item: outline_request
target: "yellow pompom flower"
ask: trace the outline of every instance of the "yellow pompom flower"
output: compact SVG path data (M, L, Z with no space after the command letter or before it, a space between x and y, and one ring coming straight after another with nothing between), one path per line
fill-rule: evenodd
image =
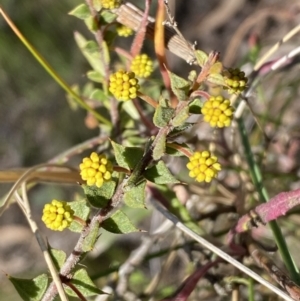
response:
M73 220L74 216L74 211L73 211L68 203L63 201L59 201L54 199L51 203L44 206L42 220L49 229L56 231L61 231L70 226L70 225Z
M133 34L133 30L130 28L124 25L120 24L116 27L116 31L118 35L118 36L123 37L127 37L132 35Z
M190 177L195 178L195 180L199 182L203 182L204 181L208 183L212 181L213 178L217 177L218 173L221 169L221 165L218 161L216 156L212 156L210 152L209 151L205 151L201 152L197 151L189 158L190 162L187 164L187 168L190 170L189 175Z
M101 4L103 8L108 9L113 9L117 8L121 5L122 1L123 0L101 0Z
M130 69L136 74L136 76L143 78L146 78L150 76L153 71L153 63L150 57L146 54L139 54L141 55L137 55L132 61Z
M136 79L135 74L134 72L127 72L123 70L120 70L110 76L109 91L114 95L116 99L123 101L128 101L126 100L134 99L137 97L137 93L140 87L138 84L138 79Z
M113 170L113 166L111 162L103 154L99 155L95 152L94 152L89 156L91 157L85 157L80 165L79 164L81 178L86 182L88 186L92 186L95 185L99 188L102 186L105 181L107 181L111 180Z
M204 121L209 123L211 127L216 127L221 128L230 126L233 116L234 109L231 105L229 100L225 99L221 96L216 96L218 97L210 97L204 104L201 110L202 115L203 113Z
M225 82L227 86L223 86L226 91L227 89L229 94L238 94L244 91L245 90L248 79L245 75L245 73L241 71L240 70L239 68L235 68L235 69L230 68L224 72L224 76Z

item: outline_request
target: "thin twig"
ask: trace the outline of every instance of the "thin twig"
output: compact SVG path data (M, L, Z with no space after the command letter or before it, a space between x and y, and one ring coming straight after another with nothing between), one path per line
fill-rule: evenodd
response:
M295 301L285 293L278 288L273 285L251 270L226 253L209 242L200 236L180 222L177 217L172 214L159 203L155 200L151 199L151 201L155 208L161 213L168 219L174 223L176 227L208 249L220 257L240 270L249 276L268 288L279 296L281 296L284 300L291 301Z

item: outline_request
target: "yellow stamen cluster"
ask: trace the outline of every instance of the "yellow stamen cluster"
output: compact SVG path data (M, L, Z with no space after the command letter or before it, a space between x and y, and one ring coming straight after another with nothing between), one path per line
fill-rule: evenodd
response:
M210 97L204 104L201 110L201 114L202 113L204 117L204 121L208 122L209 123L211 127L217 127L219 128L228 127L231 123L233 116L234 109L231 105L229 100L225 99L221 96L216 96L218 97Z
M100 0L101 2L102 7L106 9L113 9L117 8L121 5L122 1L120 0Z
M71 223L73 221L74 213L70 206L67 202L55 200L52 200L51 204L47 204L44 206L42 220L49 229L56 231L61 231L68 227Z
M104 181L108 181L110 180L112 176L113 168L112 163L107 159L105 155L99 155L95 152L94 152L88 157L84 158L82 162L79 166L80 170L81 170L80 174L83 180L86 181L87 185L90 186L96 185L99 188L103 185Z
M140 54L133 58L130 69L136 74L136 76L143 78L146 78L150 76L153 71L153 63L149 56L146 54Z
M216 177L218 173L221 169L221 165L217 162L217 158L216 156L212 156L209 151L198 152L197 150L189 159L191 161L187 164L187 168L190 170L189 175L190 177L195 178L195 180L199 182L203 182L204 181L208 183L212 181L212 179Z
M238 94L244 91L246 87L246 85L248 80L246 76L245 78L245 73L241 71L237 68L233 69L231 68L227 70L226 70L224 74L225 82L227 86L224 87L224 89L228 90L228 93L231 94Z
M123 37L127 37L132 35L133 34L133 30L130 28L121 24L116 27L116 31L118 35L118 36Z
M114 95L116 99L123 101L125 101L136 98L137 97L137 93L140 87L138 84L138 79L135 78L135 73L133 72L127 72L123 70L120 70L110 76L109 91Z

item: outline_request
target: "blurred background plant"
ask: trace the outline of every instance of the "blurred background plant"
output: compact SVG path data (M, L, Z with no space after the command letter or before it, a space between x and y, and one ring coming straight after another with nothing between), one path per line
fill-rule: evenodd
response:
M98 135L99 130L92 117L77 106L41 67L13 33L4 20L0 18L0 116L1 128L0 165L2 170L10 168L27 167L47 161L71 147ZM226 67L242 66L242 70L249 73L259 58L300 21L300 7L298 1L266 1L241 0L221 1L168 1L180 29L187 40L198 43L198 48L208 52L212 49L221 51L221 60ZM300 137L299 100L299 66L296 60L278 72L271 73L258 84L249 101L266 134L272 138L272 143L266 143L260 129L256 126L252 114L248 113L244 118L253 153L263 171L264 183L272 197L282 191L299 188ZM250 179L245 159L238 163L234 162L234 146L227 144L231 137L241 153L239 139L235 137L237 131L224 130L216 140L210 127L205 122L199 122L185 137L195 150L207 148L212 140L216 141L221 163L227 169L210 187L192 183L187 190L178 187L181 200L193 214L207 237L220 243L219 238L229 230L240 214L257 204L257 194ZM77 46L73 35L75 31L92 39L91 34L81 20L67 15L80 1L62 1L58 3L47 1L28 1L20 3L3 0L1 5L22 32L68 83L90 90L86 73L90 68ZM27 222L17 205L13 204L2 215L0 221L0 266L3 271L18 277L32 277L46 269L34 238L27 228ZM101 242L83 263L88 266L90 274L100 288L108 281L115 281L117 268L140 243L142 234L133 234L118 236L103 234ZM130 276L131 289L137 295L143 292L139 288L146 286L158 271L164 270L163 284L157 298L167 296L193 267L185 254L179 253L173 258L169 255L170 269L164 266L165 257L148 256L146 262ZM59 199L73 199L82 190L77 186L37 185L30 194L33 212L36 220L40 220L42 208L52 195ZM298 266L300 266L299 247L298 215L296 211L280 221L280 226L287 240L289 248ZM220 272L216 269L207 279L201 280L195 295L205 300L217 300L215 291L208 286L208 282L218 284L217 276L227 273L233 276L233 270L227 266ZM69 232L53 233L44 229L52 247L63 249L69 254L78 236ZM170 230L169 239L152 247L151 252L168 253L169 247L180 248L181 244L191 247L178 233ZM169 69L186 79L192 67L176 56L168 54ZM151 232L162 219L158 213L140 212L137 220L143 221L138 226ZM5 300L21 300L3 273L0 277L0 295L5 296ZM279 49L270 59L278 59L297 46L300 38L298 34ZM182 166L177 159L171 159L172 171L184 180L186 175L181 172ZM162 82L151 79L149 83L148 92L157 97L160 91L156 88ZM129 49L133 36L126 39L117 37L117 45ZM144 47L147 53L153 57L152 41L146 41ZM70 163L76 166L81 160L81 155L73 157ZM6 193L10 185L4 184L0 186L2 196ZM130 1L143 9L143 1ZM154 17L156 0L152 2L151 13ZM248 300L246 291L241 289L242 298ZM271 295L262 290L256 297ZM201 248L201 256L205 257L205 251ZM112 54L114 63L117 57ZM194 261L200 260L196 255Z

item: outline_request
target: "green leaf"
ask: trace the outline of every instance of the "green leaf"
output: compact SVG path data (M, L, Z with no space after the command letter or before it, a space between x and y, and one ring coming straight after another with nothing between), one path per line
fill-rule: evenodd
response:
M188 102L183 103L185 104L180 111L176 113L176 115L172 120L172 122L171 122L174 127L181 126L186 120L189 116L189 106Z
M56 270L60 270L60 269L65 262L66 258L66 253L64 251L56 249L50 248L49 251L50 254L55 266L58 269Z
M196 50L195 53L194 53L198 63L200 67L203 67L207 61L208 59L208 55L204 52L200 50Z
M82 248L83 252L88 252L92 250L93 250L94 247L97 240L99 236L99 222L95 222L92 227L91 230L86 237L85 236L82 244Z
M222 86L226 86L225 80L224 79L222 75L220 74L210 74L207 79L207 81L216 85Z
M88 78L89 79L93 81L94 82L99 83L103 83L103 79L104 79L103 75L98 72L99 71L92 70L90 71L88 71L86 75Z
M93 100L99 100L100 102L104 102L107 98L107 96L105 92L103 90L99 89L94 89L91 94L89 98Z
M158 105L156 109L154 114L153 121L156 126L161 128L167 125L170 121L173 116L175 110L173 108L163 107L160 105Z
M130 189L129 191L125 192L124 196L124 200L127 206L134 208L145 208L145 199L146 195L145 190L147 181L144 180L138 184Z
M192 114L201 114L201 109L203 105L201 99L199 98L195 98L194 100L189 103L189 112Z
M42 274L33 279L22 279L9 276L8 278L11 282L19 294L21 298L25 301L40 301L42 298L47 288L48 284L48 277L46 274Z
M169 138L174 138L182 134L182 132L192 127L194 125L191 123L184 123L184 124L173 129L168 135Z
M99 12L102 8L102 4L101 0L92 0L93 6L95 10Z
M113 181L104 182L102 186L99 189L98 187L94 185L95 186L82 185L84 192L89 203L94 207L98 208L102 208L106 207L108 203L111 199L115 191L116 186L116 182L112 180Z
M93 50L94 41L89 41L85 39L82 35L77 32L74 34L75 40L82 53L89 63L94 70L97 71L103 76L105 75L104 67L101 58L99 48L96 52L94 51Z
M163 161L159 161L156 165L150 168L145 171L144 175L148 180L157 184L170 184L179 183L179 182L170 172Z
M101 225L106 231L117 234L125 234L139 231L131 222L125 213L120 210L117 210L111 217L104 221Z
M90 214L90 208L87 204L86 200L82 200L80 201L76 201L67 203L71 206L70 207L74 210L74 215L80 218L85 221L87 220ZM68 229L73 232L75 232L80 233L82 230L84 226L80 224L74 220L71 224Z
M84 297L89 297L100 294L105 294L104 292L97 288L89 276L86 270L84 269L78 269L74 274L71 280L70 281L71 285L72 283ZM79 298L78 297L78 296L70 287L66 287L66 293L70 296Z
M182 156L186 156L185 154L177 149L170 147L167 143L166 149L166 153L172 156L178 156L176 157ZM192 151L188 145L184 143L182 144L177 143L173 143L171 144L175 144L179 146L181 146L179 147L185 149L189 152L192 153Z
M184 79L169 71L168 72L171 82L171 86L173 93L177 96L178 100L182 101L187 100L189 92L190 87L190 83Z
M67 14L72 15L80 19L84 20L90 17L91 16L90 11L87 5L85 4L80 4Z
M143 149L135 147L125 147L112 141L111 141L113 149L114 149L115 157L118 164L120 166L127 169L133 169L138 163L141 159L144 153Z
M162 134L156 142L156 144L153 150L153 158L154 160L158 160L165 154L166 144L166 134L163 135Z
M117 15L112 12L108 10L104 10L101 12L101 16L100 21L102 25L104 23L109 24L111 23L115 20L116 16Z

